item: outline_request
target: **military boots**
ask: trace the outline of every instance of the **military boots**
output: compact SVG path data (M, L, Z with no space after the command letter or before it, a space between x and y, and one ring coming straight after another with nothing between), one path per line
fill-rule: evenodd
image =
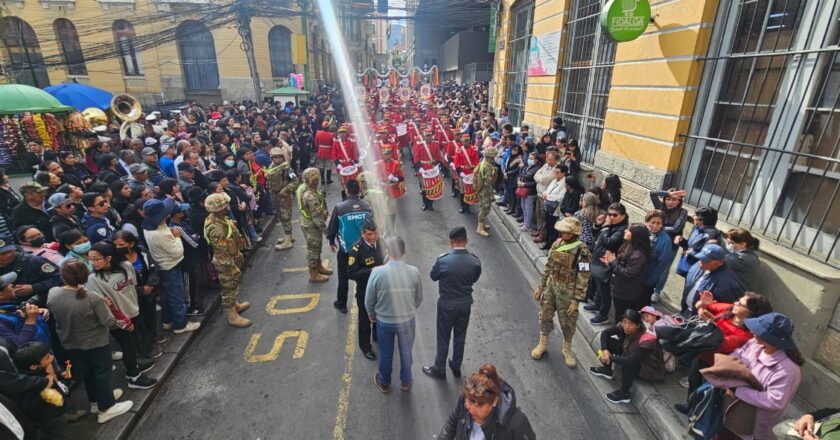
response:
M239 315L235 306L227 308L227 314L228 324L234 327L242 328L247 327L251 325L251 321Z
M543 355L547 352L548 335L540 334L539 342L537 346L532 350L531 355L533 359L537 360L541 359Z
M575 368L577 364L575 357L572 351L571 341L564 341L562 352L564 359L565 365L569 368Z

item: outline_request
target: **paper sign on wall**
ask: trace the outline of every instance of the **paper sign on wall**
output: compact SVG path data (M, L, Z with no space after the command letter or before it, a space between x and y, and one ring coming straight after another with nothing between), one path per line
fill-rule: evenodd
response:
M561 32L557 31L537 36L532 36L529 51L528 76L540 76L555 75L558 67L558 60L561 36Z

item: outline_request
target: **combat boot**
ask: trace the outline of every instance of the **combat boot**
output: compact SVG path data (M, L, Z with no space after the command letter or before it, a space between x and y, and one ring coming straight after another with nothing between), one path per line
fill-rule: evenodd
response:
M321 283L329 281L329 277L325 275L319 273L317 267L315 268L310 268L309 271L310 276L309 281L311 283Z
M485 237L489 237L490 234L486 230L483 222L479 222L477 226L476 233L481 236Z
M323 266L323 264L320 260L316 269L319 274L325 275L329 275L333 274L333 270L327 268Z
M548 335L540 334L539 342L537 346L532 350L531 355L533 359L537 360L541 359L543 355L547 352Z
M284 250L292 249L293 247L292 241L288 238L290 237L288 235L285 240L280 242L276 245L275 245L274 249L277 250L283 251Z
M237 312L237 313L241 313L247 310L251 307L250 303L246 301L241 303L237 301L235 304L235 308Z
M288 230L284 231L286 239L293 243L295 242L295 239L293 235L292 230Z
M242 328L247 327L251 325L251 321L239 315L237 311L235 306L227 309L227 319L230 326Z
M562 348L562 353L564 357L565 365L569 368L576 368L577 365L575 356L574 356L571 345L571 341L564 341L563 350Z

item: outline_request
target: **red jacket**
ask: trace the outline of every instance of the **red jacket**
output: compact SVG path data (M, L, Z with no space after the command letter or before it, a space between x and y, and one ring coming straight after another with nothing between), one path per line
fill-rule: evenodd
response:
M719 302L714 302L705 308L715 316L714 323L722 330L724 337L723 341L720 346L716 350L703 353L699 356L703 362L710 366L714 364L714 353L729 354L739 348L752 338L752 334L748 329L739 327L733 324L731 320L725 316L732 308L734 304Z
M457 170L459 167L463 173L468 175L473 173L474 168L479 164L480 159L477 150L467 145L468 146L459 148L457 152L454 153L454 164Z
M425 146L423 140L415 142L413 153L415 162L425 165L433 165L433 162L438 162L442 160L440 153L440 148L438 142L434 141L427 142ZM428 155L431 154L431 157Z
M325 130L318 130L315 136L315 142L317 146L317 158L323 159L327 159L332 160L333 158L332 153L334 137L332 132Z

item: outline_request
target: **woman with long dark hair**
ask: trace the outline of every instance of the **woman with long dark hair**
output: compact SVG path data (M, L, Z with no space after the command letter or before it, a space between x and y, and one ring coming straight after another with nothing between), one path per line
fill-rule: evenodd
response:
M610 309L612 305L612 297L611 293L612 283L611 267L600 259L608 252L617 253L624 240L624 232L628 226L628 219L626 209L622 204L617 203L610 206L605 216L599 216L593 229L597 234L594 247L591 268L590 282L594 286L593 293L596 300L583 308L587 311L598 312L589 322L598 325L607 323ZM622 310L615 310L620 314Z
M649 292L645 284L645 275L651 260L652 253L651 249L650 232L644 224L634 224L624 231L624 241L617 253L606 251L601 261L609 266L613 275L612 288L612 299L616 311L625 310L638 310L649 304ZM616 313L616 324L622 318Z
M568 175L565 179L565 192L563 200L560 205L560 209L563 217L569 217L574 215L574 213L578 211L580 207L580 202L585 190L578 179L573 175Z
M609 198L611 204L614 203L620 203L622 196L621 190L622 188L622 184L620 179L618 175L612 174L608 174L605 178L603 182L603 188Z
M111 243L103 241L93 245L89 253L89 258L94 268L95 274L89 277L85 287L92 292L96 293L108 299L114 308L130 319L129 324L124 328L111 329L111 334L120 346L123 353L122 359L126 369L126 376L129 388L146 389L152 388L158 381L141 375L155 366L154 361L138 362L138 332L144 332L135 327L143 324L137 320L139 313L139 306L135 288L137 281L133 267L125 259L124 255L118 254L115 246Z

